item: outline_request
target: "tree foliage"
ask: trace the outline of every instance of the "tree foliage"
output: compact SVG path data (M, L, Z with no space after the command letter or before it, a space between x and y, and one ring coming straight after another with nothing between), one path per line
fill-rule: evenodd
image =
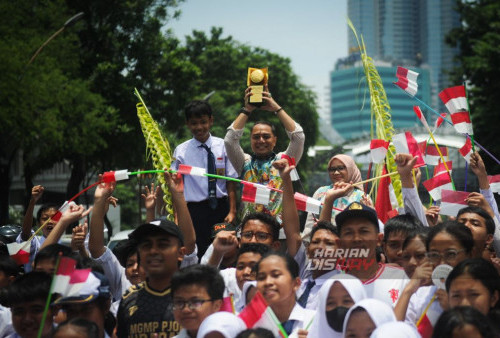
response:
M500 2L492 0L477 0L473 1L457 1L457 8L461 16L462 27L453 30L447 37L447 42L454 46L458 44L460 51L458 58L460 65L452 72L456 83L468 82L468 90L471 114L475 136L481 144L486 146L488 150L498 157L500 153L500 145L497 141L497 131L494 126L500 125L500 114L498 114L498 104L495 99L500 91L500 68L498 68L498 60L500 60L500 51L498 47L500 43ZM492 167L494 163L489 157L483 156L484 160Z

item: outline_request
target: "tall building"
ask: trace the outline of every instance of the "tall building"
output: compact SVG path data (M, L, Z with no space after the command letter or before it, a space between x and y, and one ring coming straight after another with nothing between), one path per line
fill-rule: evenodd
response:
M445 44L445 38L451 29L460 26L459 15L454 9L455 0L348 0L348 15L357 31L358 35L363 37L368 55L374 59L384 84L393 115L393 124L398 128L411 127L414 123L407 118L407 107L415 104L391 84L395 81L395 66L403 66L419 72L419 96L432 106L444 111L437 94L443 89L452 85L449 80L446 72L454 66L453 59L459 50ZM358 43L352 31L348 29L348 57L339 61L331 75L331 119L333 127L346 139L357 137L366 132L370 125L369 101L366 102L364 108L360 110L360 87L362 71L353 60L358 58ZM342 127L342 121L347 115L363 121L346 121L346 129ZM344 87L346 81L351 83L352 90L349 94ZM350 76L354 76L350 80L346 80ZM353 126L357 124L358 130Z

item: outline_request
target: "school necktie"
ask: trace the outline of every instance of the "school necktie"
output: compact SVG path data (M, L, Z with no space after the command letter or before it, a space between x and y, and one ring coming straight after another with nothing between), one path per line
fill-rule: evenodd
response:
M209 204L211 208L211 209L215 209L217 207L216 188L216 179L212 177L208 177L208 188ZM210 148L205 144L201 144L201 148L202 146L207 152L207 164L208 174L216 174L215 159L215 157Z
M283 323L282 324L283 328L287 334L288 335L290 335L293 329L294 323L295 325L296 320L289 320Z
M311 290L315 285L315 281L313 280L308 280L306 287L303 293L298 300L298 304L302 306L304 308L306 308L308 298Z

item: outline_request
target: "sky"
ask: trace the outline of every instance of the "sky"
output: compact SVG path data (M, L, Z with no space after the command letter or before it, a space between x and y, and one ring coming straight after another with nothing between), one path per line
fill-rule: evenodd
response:
M347 56L347 26L346 22L347 10L346 0L311 0L307 1L285 0L255 0L251 1L233 0L187 0L180 5L181 15L178 20L171 21L168 25L176 36L182 40L194 30L200 30L209 33L212 26L223 27L224 36L231 35L234 40L255 47L261 47L285 57L290 58L293 70L299 77L302 83L310 87L317 95L319 108L318 112L323 114L327 108L329 75L337 59ZM270 69L270 87L272 90L272 69ZM242 74L242 81L245 81L245 74Z

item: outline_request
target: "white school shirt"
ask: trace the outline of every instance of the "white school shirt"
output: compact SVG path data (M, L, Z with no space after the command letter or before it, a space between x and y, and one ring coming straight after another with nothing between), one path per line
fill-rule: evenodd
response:
M422 286L411 296L407 310L405 320L405 322L415 327L417 322L420 318L434 295L438 289L435 285L430 286ZM437 321L443 311L437 297L430 306L426 314L429 320L433 327Z
M379 268L374 277L363 282L363 285L368 298L372 298L380 300L393 307L395 306L400 295L409 281L409 279L403 269L395 266L379 263Z
M232 293L233 297L233 303L235 304L239 303L242 293L242 292L237 283L236 274L236 268L229 268L223 269L219 271L220 275L223 277L225 285L224 297L229 297Z
M194 138L192 138L176 147L173 154L174 160L171 164L171 169L178 170L180 163L194 167L198 167L206 169L208 174L208 164L207 151L201 145L203 144ZM227 156L223 139L216 137L210 135L205 143L210 149L214 155L215 159L216 173L218 175L237 178L238 174L233 167ZM200 202L208 199L208 178L204 177L188 175L184 175L184 194L186 202ZM216 179L216 190L217 198L227 197L226 180L220 179Z
M316 311L306 309L301 306L297 303L296 303L289 316L288 320L295 320L292 330L291 334L289 336L290 338L294 337L298 337L297 333L299 329L305 329L312 321L316 315Z

